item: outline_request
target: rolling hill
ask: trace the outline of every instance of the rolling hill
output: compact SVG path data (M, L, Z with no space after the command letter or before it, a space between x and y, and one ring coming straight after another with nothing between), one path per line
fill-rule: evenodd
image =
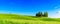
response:
M60 24L60 18L52 18L40 17L42 18L38 17L40 18L33 16L23 15L11 14L0 14L0 24Z

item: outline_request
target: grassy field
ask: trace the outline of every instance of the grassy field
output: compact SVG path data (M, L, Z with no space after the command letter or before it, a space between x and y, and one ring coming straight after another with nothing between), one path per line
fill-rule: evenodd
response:
M43 17L45 18L41 17L43 18L39 18L32 16L22 15L10 14L0 14L0 24L60 24L60 18L49 18Z

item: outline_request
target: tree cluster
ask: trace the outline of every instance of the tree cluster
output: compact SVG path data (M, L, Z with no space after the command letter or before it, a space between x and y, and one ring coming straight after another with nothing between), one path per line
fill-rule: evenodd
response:
M37 14L36 12L36 17L48 17L48 12L43 12L45 13L39 12Z

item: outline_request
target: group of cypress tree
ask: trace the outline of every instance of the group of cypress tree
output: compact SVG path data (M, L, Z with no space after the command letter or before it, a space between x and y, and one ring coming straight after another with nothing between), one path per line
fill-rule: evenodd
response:
M43 12L45 13L39 12L37 14L36 12L36 17L48 17L48 12Z

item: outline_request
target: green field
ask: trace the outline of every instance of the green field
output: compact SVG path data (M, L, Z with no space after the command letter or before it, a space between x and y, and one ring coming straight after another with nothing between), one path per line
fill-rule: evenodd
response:
M49 18L43 17L39 18L34 16L23 15L11 14L0 14L0 24L60 24L60 18Z

